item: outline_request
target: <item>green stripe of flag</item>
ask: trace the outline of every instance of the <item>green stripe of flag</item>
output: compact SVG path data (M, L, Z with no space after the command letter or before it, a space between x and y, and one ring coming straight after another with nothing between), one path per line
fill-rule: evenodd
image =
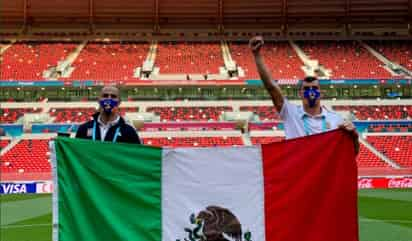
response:
M161 167L162 149L158 148L125 144L113 144L85 140L62 138L57 138L55 145L57 158L58 178L58 197L59 207L58 216L60 241L96 240L124 240L161 241Z

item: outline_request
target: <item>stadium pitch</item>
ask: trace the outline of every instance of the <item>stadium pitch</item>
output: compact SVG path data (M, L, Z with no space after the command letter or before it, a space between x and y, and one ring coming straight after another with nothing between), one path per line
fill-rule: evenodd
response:
M359 190L359 209L360 241L412 241L412 189L392 189L378 190ZM51 212L52 208L51 199L51 195L47 194L37 195L4 195L0 196L0 211L1 215L0 238L1 241L51 241L51 223L52 217ZM344 226L341 231L344 232Z

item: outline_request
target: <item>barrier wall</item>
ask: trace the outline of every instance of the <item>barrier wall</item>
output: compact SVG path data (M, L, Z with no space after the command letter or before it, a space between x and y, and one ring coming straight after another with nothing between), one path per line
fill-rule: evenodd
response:
M23 125L19 124L0 124L0 128L1 128L5 131L7 135L12 136L21 136L23 133Z
M33 124L32 127L32 133L40 134L41 133L47 133L66 132L76 132L79 125L80 124Z
M358 189L380 189L401 188L412 188L412 177L405 177L401 178L359 178L358 181Z
M60 81L20 81L18 80L14 81L0 80L0 87L21 87L25 86L38 87L58 87L69 86L80 87L104 85L109 83L118 84L129 86L139 85L143 86L180 85L243 85L258 86L262 85L262 80L252 79L245 80L241 79L225 80L191 80L187 81L181 80L143 80L137 79L135 80L126 81L118 80L112 80L107 82L88 80ZM323 85L328 85L332 84L341 85L367 85L392 84L408 85L412 84L412 79L327 79L319 81ZM276 81L282 85L296 84L299 80L295 79L280 79Z
M17 194L40 193L53 193L53 184L50 180L45 182L21 182L23 183L14 182L0 183L0 195L11 194ZM358 178L358 189L375 189L408 188L412 188L412 177L399 177L395 178Z
M52 193L53 189L53 185L51 181L47 181L47 182L12 182L0 183L0 194L4 195L5 194L21 194L48 193Z

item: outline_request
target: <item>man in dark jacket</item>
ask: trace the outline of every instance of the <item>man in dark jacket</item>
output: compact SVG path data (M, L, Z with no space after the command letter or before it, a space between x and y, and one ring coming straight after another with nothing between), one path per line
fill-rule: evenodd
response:
M140 140L135 129L133 127L126 123L119 113L120 97L120 93L118 88L111 86L103 87L99 100L99 111L93 115L93 120L87 122L79 126L76 134L76 138L91 139L95 141L100 141L119 142L141 144Z

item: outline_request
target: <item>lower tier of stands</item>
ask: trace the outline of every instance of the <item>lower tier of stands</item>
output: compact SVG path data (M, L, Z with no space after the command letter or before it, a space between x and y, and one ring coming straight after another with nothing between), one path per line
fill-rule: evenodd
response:
M377 136L368 136L367 141L375 147L379 151L386 156L397 163L402 167L412 167L412 136L408 135L386 136Z
M0 168L0 172L5 173L18 175L20 174L24 175L32 173L49 173L51 170L49 158L49 151L48 147L49 139L22 139L15 144L1 155ZM152 132L143 132L143 143L147 145L157 146L178 147L203 147L226 146L241 146L247 144L244 138L240 134L237 136L226 136L222 135L210 136L163 136L161 137L150 134ZM378 151L403 168L412 168L412 136L408 135L389 136L372 134L365 139ZM368 148L362 144L360 148L360 152L357 158L357 163L359 168L393 168ZM252 135L249 140L252 145L283 141L285 137L279 136L268 136ZM0 141L2 149L11 143L9 139ZM197 132L199 133L206 133L207 132Z
M217 121L220 115L227 111L232 111L232 107L226 106L218 107L214 107L208 106L210 107L151 107L147 108L147 112L152 112L160 116L161 121L208 121L212 120Z
M163 137L157 138L144 138L143 143L147 145L159 146L180 147L201 147L222 146L236 146L243 145L243 141L242 141L241 137Z
M349 111L359 120L396 120L412 118L412 105L381 105L379 106L334 106L333 109L337 111Z
M48 146L48 140L35 140L22 140L18 143L11 149L1 156L1 172L16 172L20 173L29 172L51 172L51 167L48 156L49 147Z

